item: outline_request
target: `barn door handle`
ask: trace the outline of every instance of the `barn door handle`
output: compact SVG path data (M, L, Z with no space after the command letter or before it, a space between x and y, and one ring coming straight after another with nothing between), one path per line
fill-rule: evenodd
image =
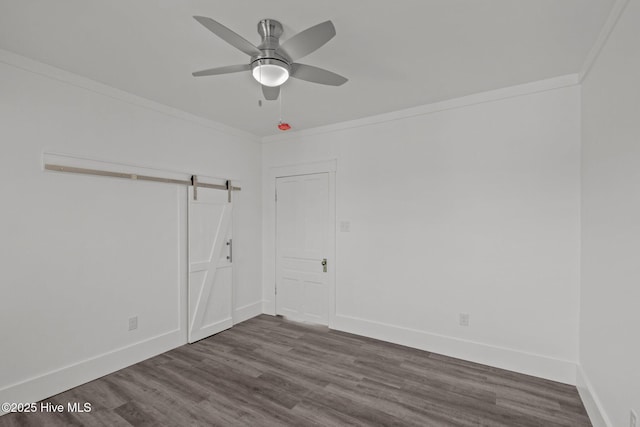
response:
M327 273L327 260L328 259L324 258L321 263L323 267L323 272Z
M226 258L228 259L231 264L232 262L232 239L229 239L226 243L227 246L229 246L229 254Z

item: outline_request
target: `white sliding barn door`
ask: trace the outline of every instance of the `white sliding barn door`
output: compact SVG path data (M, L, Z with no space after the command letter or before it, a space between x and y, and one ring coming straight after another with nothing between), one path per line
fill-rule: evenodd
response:
M329 308L329 276L322 261L328 257L329 209L329 178L328 173L313 174L276 178L276 313L295 320L327 325Z
M227 200L228 195L226 191L202 188L197 189L198 200L193 200L193 188L189 187L189 196L188 228L189 236L189 259L188 310L189 314L188 325L188 342L192 343L232 327L232 234L232 205Z

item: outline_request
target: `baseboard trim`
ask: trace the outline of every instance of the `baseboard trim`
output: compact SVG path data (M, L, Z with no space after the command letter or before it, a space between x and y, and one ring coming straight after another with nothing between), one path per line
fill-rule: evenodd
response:
M415 348L521 373L573 385L576 383L576 362L495 346L398 326L339 314L335 316L333 329L365 336Z
M591 421L593 427L613 427L613 425L609 419L592 385L582 367L579 363L577 369L576 387Z
M7 387L0 389L0 402L36 402L109 374L167 351L184 344L179 330L175 330L87 359L61 368ZM0 415L6 414L0 410Z
M0 389L0 402L35 402L52 396L132 365L185 344L180 330L175 330L87 359L4 388ZM263 313L263 302L259 301L235 309L233 313L233 324L240 323ZM0 410L0 416L6 414Z
M242 306L235 309L233 315L233 323L234 325L245 321L262 314L262 301L258 301L253 303Z

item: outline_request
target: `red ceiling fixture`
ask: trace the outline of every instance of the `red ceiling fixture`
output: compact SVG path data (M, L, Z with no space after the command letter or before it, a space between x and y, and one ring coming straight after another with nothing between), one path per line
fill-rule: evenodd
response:
M284 122L279 122L278 127L281 131L286 131L291 129L291 127L288 123Z

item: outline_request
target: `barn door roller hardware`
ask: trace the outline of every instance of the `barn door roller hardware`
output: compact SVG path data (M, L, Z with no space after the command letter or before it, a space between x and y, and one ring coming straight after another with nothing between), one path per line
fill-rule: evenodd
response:
M197 200L197 188L206 188L224 190L228 192L228 201L231 202L231 197L232 191L241 191L241 187L232 186L230 180L227 180L225 184L214 184L204 183L199 181L197 175L192 175L190 180L183 180L136 174L129 173L115 172L103 170L64 166L53 164L44 164L45 170L90 175L112 177L136 180L141 181L147 181L194 186L194 200Z
M198 182L197 175L192 175L191 178L191 184L193 187L193 196L194 200L197 200L197 194Z

